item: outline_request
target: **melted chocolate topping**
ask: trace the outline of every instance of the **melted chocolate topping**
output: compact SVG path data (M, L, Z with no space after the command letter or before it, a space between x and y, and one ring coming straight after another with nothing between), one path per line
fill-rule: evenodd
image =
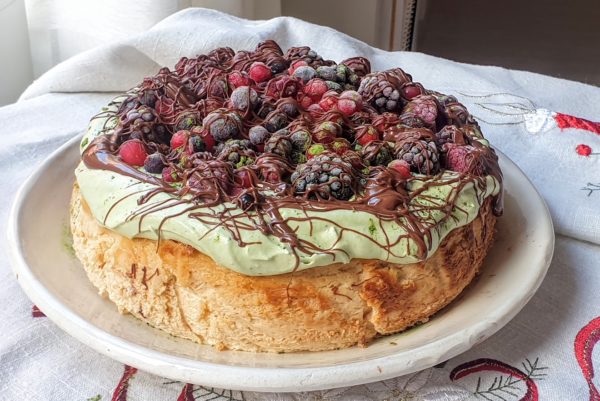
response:
M452 146L468 146L465 167L452 178L440 181L440 174L430 176L417 190L407 191L408 184L420 176L407 178L394 168L369 164L384 147L395 153L407 143L439 141L436 135L444 126L435 127L436 133L428 128L405 126L396 113L378 113L372 105L365 103L349 116L336 109L324 110L313 94L304 93L304 83L289 70L300 65L314 68L322 77L340 70L333 61L324 60L308 47L290 48L285 55L274 41L268 40L258 45L257 50L235 52L229 48L220 48L192 59L182 58L172 72L165 67L133 90L115 113L103 112L96 117L117 117L119 122L116 128L109 127L84 150L82 159L87 168L108 170L156 186L139 197L138 204L145 205L135 215L141 220L150 213L179 205L187 205L177 215L186 214L212 228L224 227L241 246L261 246L243 241L243 230L255 230L276 237L294 252L298 267L300 254L327 253L333 255L345 251L320 247L309 239L298 237L293 227L299 221L312 222L319 220L337 228L341 237L347 231L370 239L374 246L383 246L359 231L322 216L308 213L342 209L367 212L384 221L394 221L408 234L386 238L385 251L394 256L392 248L407 237L417 245L419 257L425 257L434 223L422 215L440 210L450 219L460 191L468 182L484 187L483 175L492 175L502 184L502 176L495 151L479 142L481 136L477 124L462 105L450 97L446 104L439 103L440 117L436 120L457 127L450 140ZM169 182L123 162L119 154L120 145L132 138L141 140L149 151L160 153L175 182ZM209 146L224 126L237 142L231 151L239 153L249 164L233 164L222 149L231 145L218 143L215 149L198 151L191 146L171 150L169 142L174 132L183 129ZM360 93L364 99L385 95L385 86L401 88L408 84L419 86L400 67L375 75L384 85L369 85L367 93ZM233 88L241 83L250 87L258 93L259 103L255 108L247 98L246 110L235 110L230 97ZM433 199L426 206L412 201L434 185L455 185L443 202ZM330 157L313 171L305 167L306 147L311 144L321 145ZM372 74L368 59L356 57L342 62L348 72L359 79ZM264 153L265 144L250 143L249 129L259 125L276 132L267 134L274 139L267 145L270 152ZM342 177L351 177L352 199L340 200L331 195ZM248 75L256 62L270 67L274 74L269 80L256 83ZM354 151L335 147L349 144L359 150L367 135L379 135L382 140L373 142L361 157ZM357 89L361 81L350 82L336 76L337 82L327 81L328 86L343 85L349 89ZM279 211L284 208L298 209L302 217L284 218ZM494 213L502 214L502 190L494 202ZM159 193L170 193L169 199L158 203L148 202ZM299 191L298 174L311 184ZM298 132L308 133L308 143L298 143ZM443 161L448 146L438 143ZM341 98L337 92L327 92L324 97ZM442 95L432 92L439 99Z

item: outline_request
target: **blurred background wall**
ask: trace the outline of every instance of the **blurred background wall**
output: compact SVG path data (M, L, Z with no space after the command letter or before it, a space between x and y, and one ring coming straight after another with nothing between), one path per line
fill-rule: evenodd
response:
M478 64L489 64L538 72L600 85L600 27L600 0L580 0L576 2L557 0L505 0L498 2L475 0L174 0L0 0L0 105L13 102L31 81L56 64L84 50L142 32L174 12L189 7L213 8L238 16L251 19L266 19L285 15L332 27L382 49L419 51L455 60Z

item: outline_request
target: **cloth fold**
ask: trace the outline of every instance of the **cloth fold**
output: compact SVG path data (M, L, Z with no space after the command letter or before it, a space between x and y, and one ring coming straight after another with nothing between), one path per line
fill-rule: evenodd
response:
M578 128L560 129L554 117L559 112L594 121L600 120L600 88L537 74L494 67L463 64L423 54L381 51L329 28L286 17L263 21L248 21L207 9L187 9L167 18L143 34L87 51L58 65L38 79L23 94L18 103L1 108L0 187L16 188L44 157L69 138L84 130L89 120L110 98L142 81L143 77L154 74L162 65L172 68L181 56L191 57L225 45L237 50L254 48L261 40L275 39L283 49L307 44L325 58L339 61L359 54L370 59L374 71L400 66L427 88L454 95L477 117L488 140L520 166L544 197L549 206L558 235L555 256L548 276L536 296L513 321L490 339L442 365L415 374L365 386L298 394L263 394L212 389L173 382L127 368L79 344L38 313L31 314L32 305L19 288L7 262L5 244L0 249L0 301L5 306L0 312L0 343L0 399L59 400L206 400L308 400L312 399L349 400L417 399L422 400L514 399L543 400L587 399L596 385L593 373L595 333L600 331L596 293L600 290L600 273L597 268L600 239L600 135ZM0 197L0 217L5 223L13 191L5 191ZM582 143L593 149L587 157L577 153L576 147Z

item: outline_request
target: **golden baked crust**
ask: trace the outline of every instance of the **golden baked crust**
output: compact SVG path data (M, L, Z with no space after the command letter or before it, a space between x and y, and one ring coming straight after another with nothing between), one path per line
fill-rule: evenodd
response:
M71 203L71 225L75 250L93 284L116 304L121 313L130 313L155 327L177 336L225 349L274 352L313 351L336 349L366 344L377 336L399 332L417 323L427 321L432 315L451 302L476 276L492 243L496 218L491 211L489 198L483 203L478 217L471 223L450 233L431 257L422 263L397 265L375 260L355 260L347 264L338 264L282 275L262 277L245 276L215 264L212 259L190 247L171 240L161 241L157 250L157 242L144 239L129 239L98 225L75 185Z

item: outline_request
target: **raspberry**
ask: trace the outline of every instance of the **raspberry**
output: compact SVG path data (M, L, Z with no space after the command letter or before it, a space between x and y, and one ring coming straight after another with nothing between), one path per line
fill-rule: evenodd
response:
M242 130L242 119L234 112L227 111L226 109L219 109L207 115L203 121L203 126L207 128L214 139L218 142L224 142L239 135Z
M461 173L467 173L479 176L484 175L485 169L482 158L479 155L479 151L475 148L469 145L461 146L453 144L449 144L447 148L446 156L445 160L447 169Z
M307 159L309 160L325 152L326 150L325 146L322 144L313 144L307 149L306 154Z
M356 135L355 133L356 140L362 147L373 141L379 140L379 132L374 126L370 125L363 125L356 128Z
M342 134L342 128L339 124L327 121L326 122L321 123L313 134L313 140L318 143L327 144L331 143L336 138Z
M252 144L256 146L264 145L264 144L268 139L271 135L267 129L261 126L253 126L249 131L249 139Z
M240 186L244 188L248 188L252 187L252 181L253 183L252 175L248 170L247 172L247 167L245 168L234 171L234 182Z
M190 132L186 130L181 130L174 133L172 137L170 143L172 149L177 149L186 145L190 136Z
M429 175L437 173L439 169L439 157L438 150L433 140L409 138L407 140L401 141L396 143L396 158L406 161L411 166L411 170L423 174Z
M248 73L249 77L257 83L260 83L268 80L272 77L272 73L270 68L265 64L261 62L254 62L251 66Z
M234 71L229 74L227 78L230 85L235 88L245 86L250 86L251 82L249 77L248 76L245 72L238 71Z
M305 85L303 90L305 94L309 96L313 101L319 101L322 97L328 90L327 84L322 80L318 78L314 78L309 81Z
M342 138L336 138L329 146L331 150L335 153L339 155L343 155L345 153L349 150L350 150L351 144L346 139Z
M145 149L144 143L137 139L131 139L124 142L119 148L119 155L122 160L126 163L133 166L143 166L146 158L148 155Z
M147 156L144 162L144 168L148 173L155 174L160 174L162 171L165 165L163 161L163 156L159 153L154 153Z
M265 153L272 153L280 156L285 159L288 159L292 151L292 144L285 133L276 132L269 138L265 144L264 149Z
M300 66L296 68L295 68L293 73L292 76L300 79L305 84L317 75L315 69L309 66Z
M168 183L175 182L180 180L180 178L176 170L172 167L165 167L162 171L162 175L163 181L168 182Z
M420 84L416 83L410 83L408 84L403 86L401 92L402 95L405 99L410 100L426 92L425 91L424 89Z
M428 127L435 128L436 119L438 114L438 106L437 102L433 96L427 95L419 95L411 100L405 107L403 110L403 114L411 114L421 119Z
M240 86L235 89L231 94L229 102L233 108L244 112L254 108L257 104L259 99L256 91L248 86Z
M303 109L308 110L309 107L313 105L313 100L310 96L302 95L299 98L300 105Z
M344 91L340 96L337 105L338 110L342 112L345 116L350 116L362 108L362 97L355 91Z
M392 154L392 150L386 141L372 141L362 148L361 153L363 160L372 166L386 166L391 162L393 158Z
M323 115L324 111L320 106L319 104L311 104L307 109L307 110L312 118L314 119L318 119Z
M409 163L403 160L392 160L388 165L387 167L395 170L399 173L402 178L407 179L411 177L412 177L410 170L410 166Z
M314 199L321 200L328 200L332 198L340 200L348 200L354 195L353 184L354 179L352 166L337 156L326 153L316 156L304 164L298 166L296 171L291 175L292 186L296 195L303 196Z
M337 104L339 96L337 92L333 91L329 91L324 94L319 102L319 106L325 111L328 111L332 109L337 106Z

